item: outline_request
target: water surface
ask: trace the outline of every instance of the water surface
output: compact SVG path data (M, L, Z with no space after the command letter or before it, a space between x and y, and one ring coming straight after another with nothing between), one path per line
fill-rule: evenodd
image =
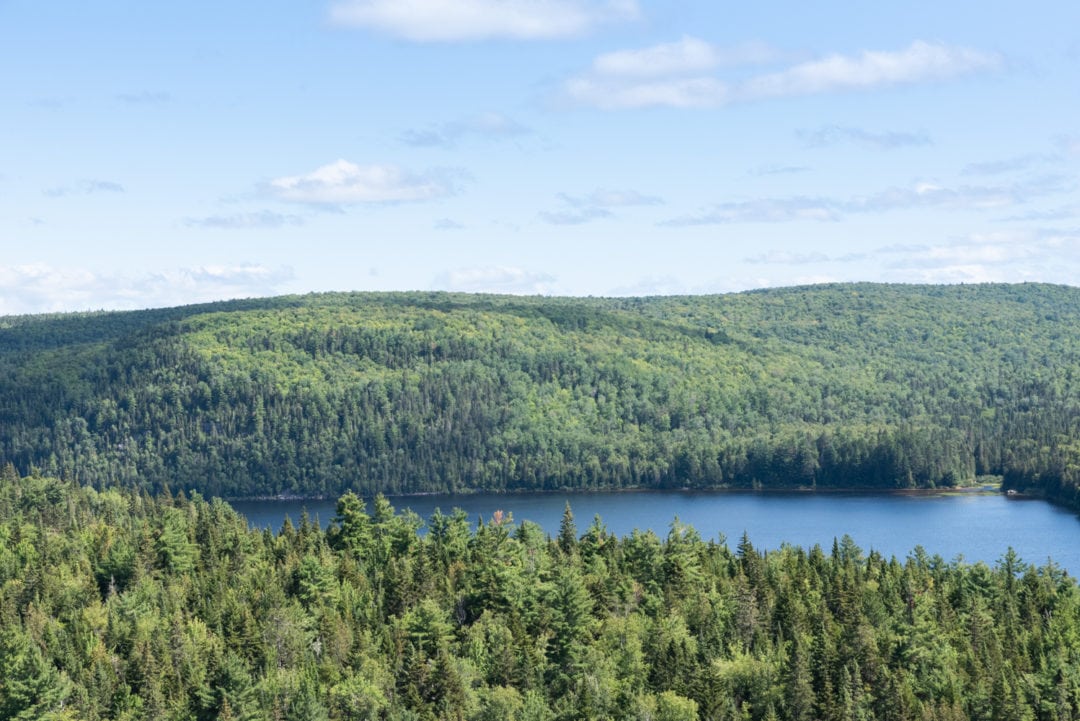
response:
M437 507L446 513L459 506L473 519L489 519L496 510L512 513L514 521L531 520L553 535L557 533L566 502L570 502L580 534L598 513L610 532L626 535L634 529L651 529L663 538L675 517L695 527L705 540L724 538L733 547L745 531L756 548L776 549L784 542L809 548L818 543L828 551L834 539L849 534L864 551L872 549L904 559L917 544L947 560L983 561L992 565L1012 546L1024 561L1041 565L1050 558L1074 575L1080 575L1080 520L1074 513L1041 501L1012 499L996 494L920 495L648 491L618 493L433 495L389 498L397 509L410 508L426 520ZM278 530L287 515L296 524L304 510L325 525L334 517L335 501L272 500L235 502L231 504L255 526Z

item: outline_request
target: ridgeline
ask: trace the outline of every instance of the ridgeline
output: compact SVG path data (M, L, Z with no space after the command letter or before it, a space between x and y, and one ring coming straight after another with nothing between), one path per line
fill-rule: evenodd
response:
M1004 485L1077 505L1080 460L1080 289L1043 285L918 286L838 284L713 296L632 298L545 298L433 293L325 294L246 300L146 311L0 317L0 462L94 486L188 489L223 497L480 490L668 488L934 488L967 484L984 475L1003 476Z

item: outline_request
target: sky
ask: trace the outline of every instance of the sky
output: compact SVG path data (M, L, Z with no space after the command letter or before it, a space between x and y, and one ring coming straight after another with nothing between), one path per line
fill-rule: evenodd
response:
M1044 282L1080 285L1080 6L1075 0L848 2L581 0L166 0L0 0L0 314L159 307L221 299L336 290L433 290L587 296L711 293L836 281L923 283Z

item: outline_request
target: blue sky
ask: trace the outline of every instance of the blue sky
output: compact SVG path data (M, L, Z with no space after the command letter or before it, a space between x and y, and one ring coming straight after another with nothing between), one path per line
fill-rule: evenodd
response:
M644 0L260 0L160 2L0 0L0 314L169 305L225 298L327 290L449 290L576 295L707 293L830 281L933 282L1042 281L1080 285L1080 4L1070 1L996 2L648 2Z

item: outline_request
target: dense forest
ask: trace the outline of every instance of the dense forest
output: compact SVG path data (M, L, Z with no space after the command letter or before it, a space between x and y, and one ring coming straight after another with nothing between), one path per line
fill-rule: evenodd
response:
M1069 503L1080 501L1080 289L1042 285L911 286L858 284L779 289L717 296L581 299L422 293L312 295L228 302L148 311L0 317L0 462L94 486L199 491L208 496L323 495L478 490L756 487L932 488L967 483L982 475L1002 476L1006 487L1036 491Z
M339 499L336 518L325 531L306 518L275 533L252 530L226 503L194 495L150 496L144 491L94 488L42 477L18 478L10 465L0 480L0 718L38 721L280 719L291 721L342 719L394 721L630 721L913 720L1059 721L1080 715L1080 587L1053 564L1036 569L1007 550L995 566L948 563L917 548L904 560L864 553L846 536L827 550L789 547L764 552L742 537L733 552L722 539L706 540L676 519L663 539L650 532L613 537L598 518L579 530L569 508L557 537L498 513L475 524L460 512L430 517L423 535L416 515L396 513L381 496L368 508L352 493Z

